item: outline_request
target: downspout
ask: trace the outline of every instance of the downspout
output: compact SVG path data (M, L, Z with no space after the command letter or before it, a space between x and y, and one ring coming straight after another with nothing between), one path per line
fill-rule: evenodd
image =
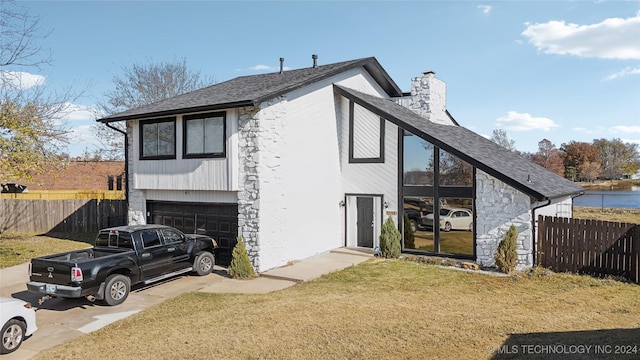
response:
M551 204L551 199L547 199L547 200L546 204L544 204L537 206L532 209L532 234L533 240L532 238L533 246L533 254L532 252L533 262L534 266L536 266L537 243L536 226L536 215L535 213L537 209L547 206Z
M128 163L128 136L126 131L123 131L113 126L108 122L103 123L108 127L124 135L124 156L125 166L124 170L125 174L125 200L127 203L127 207L128 209L129 189L129 185L128 187L129 182Z

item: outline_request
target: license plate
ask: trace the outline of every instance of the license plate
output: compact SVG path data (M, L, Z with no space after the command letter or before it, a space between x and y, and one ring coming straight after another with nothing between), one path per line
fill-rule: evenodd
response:
M57 289L56 285L51 285L47 284L45 288L46 293L54 293L58 290Z

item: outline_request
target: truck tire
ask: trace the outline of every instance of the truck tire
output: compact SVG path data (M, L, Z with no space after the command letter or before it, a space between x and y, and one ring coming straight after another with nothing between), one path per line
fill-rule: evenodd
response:
M107 277L106 282L104 298L103 302L110 306L118 305L124 302L128 296L130 291L131 281L128 277L120 274L114 274Z
M194 262L194 269L198 276L202 276L207 275L211 273L215 264L215 259L213 254L205 251L199 254Z
M2 328L2 333L1 331L2 339L0 351L0 354L7 354L17 350L20 346L25 337L26 325L25 323L19 320L15 319L10 319Z

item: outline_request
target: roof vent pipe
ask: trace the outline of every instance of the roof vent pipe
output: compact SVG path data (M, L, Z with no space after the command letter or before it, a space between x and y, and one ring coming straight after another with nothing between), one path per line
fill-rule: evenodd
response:
M283 67L284 62L284 58L282 56L280 59L279 57L280 65L280 74L282 74L284 69L284 65Z
M312 56L313 62L313 68L316 68L317 66L317 62L318 56L317 54L313 54Z

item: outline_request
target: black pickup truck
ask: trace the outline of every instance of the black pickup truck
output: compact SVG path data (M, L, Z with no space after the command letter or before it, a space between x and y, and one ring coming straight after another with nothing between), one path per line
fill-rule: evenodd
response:
M132 285L153 283L176 275L194 271L200 276L210 274L215 263L216 242L212 238L202 235L185 234L171 227L159 225L136 225L116 227L100 230L93 248L41 257L32 259L29 268L30 281L26 284L29 291L40 293L46 298L51 297L74 298L86 297L91 300L100 300L111 306L120 304L126 300Z

